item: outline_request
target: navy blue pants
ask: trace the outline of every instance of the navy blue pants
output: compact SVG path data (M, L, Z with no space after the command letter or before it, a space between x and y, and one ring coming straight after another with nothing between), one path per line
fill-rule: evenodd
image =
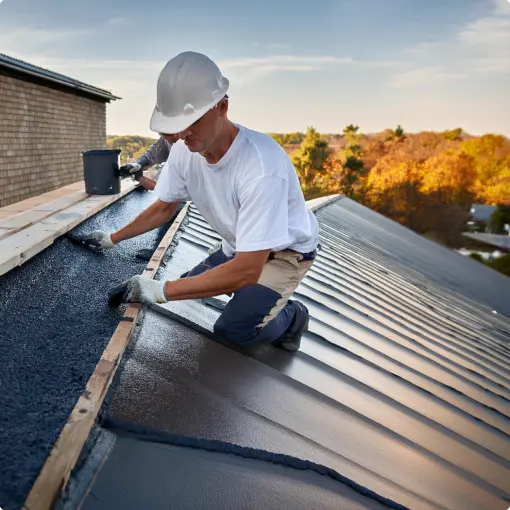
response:
M287 298L297 286L304 275L313 262L314 255L308 254L308 260L294 263L280 260L270 267L266 264L263 274L269 275L264 281L270 279L277 280L281 283L270 288L269 286L259 283L242 288L234 292L232 297L214 325L214 332L226 340L241 346L247 346L271 342L281 337L289 327L296 312L296 306ZM220 248L191 270L181 277L189 277L196 276L210 269L229 261L233 257L227 257ZM286 290L278 292L275 288Z

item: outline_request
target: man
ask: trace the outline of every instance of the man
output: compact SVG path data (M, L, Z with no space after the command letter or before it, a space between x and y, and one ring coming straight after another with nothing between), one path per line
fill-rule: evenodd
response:
M110 248L122 241L148 232L170 219L181 201L192 200L210 226L222 236L222 245L201 263L177 280L164 282L136 276L118 286L111 294L120 302L162 303L172 300L198 299L225 294L234 294L214 326L215 333L227 340L242 346L269 342L278 347L291 351L299 349L301 336L308 326L308 311L304 305L289 298L313 263L318 242L318 225L315 216L307 208L294 167L285 152L271 137L231 122L227 117L229 83L214 62L204 55L193 52L183 52L169 61L160 74L157 86L157 102L151 121L151 129L159 133L179 135L180 140L174 145L155 188L157 200L131 223L115 233L94 232L91 237L99 248Z
M172 145L179 139L178 135L161 135L159 139L138 158L135 163L129 163L125 164L120 167L120 174L122 178L132 177L140 183L146 190L154 190L157 179L152 179L143 175L143 168L166 162L169 156Z

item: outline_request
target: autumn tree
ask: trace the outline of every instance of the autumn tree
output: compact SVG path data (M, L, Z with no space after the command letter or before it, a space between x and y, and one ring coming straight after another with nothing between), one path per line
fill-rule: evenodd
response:
M401 139L404 137L405 132L401 125L398 125L396 129L392 130L393 129L388 129L385 131L386 137L386 141L393 141Z
M422 179L420 189L421 192L429 197L429 201L446 204L457 204L469 208L475 199L475 188L476 174L474 158L464 152L449 150L427 159L422 168Z
M457 128L450 130L446 130L442 132L442 136L447 140L454 141L461 140L463 131L461 128Z
M365 199L365 204L383 215L415 230L419 228L417 214L422 203L420 189L422 180L420 165L414 161L401 162L396 165L388 155L379 161L372 169L367 178L367 193Z
M135 159L141 155L148 148L155 143L156 139L148 137L144 137L136 135L111 135L107 137L107 147L110 149L120 149L121 151L120 158L122 162Z
M475 189L477 200L483 203L493 205L510 205L510 140L500 135L488 134L462 142L460 150L473 158L476 172L476 180Z
M269 135L283 147L286 147L290 145L299 145L302 141L304 137L304 134L299 132L293 132L291 133L269 133Z
M314 183L316 188L321 190L322 193L341 193L348 197L359 201L362 189L361 180L365 173L362 158L362 152L361 141L362 135L358 133L359 127L352 124L343 129L344 147L335 153L330 152L324 163L323 172L317 173Z

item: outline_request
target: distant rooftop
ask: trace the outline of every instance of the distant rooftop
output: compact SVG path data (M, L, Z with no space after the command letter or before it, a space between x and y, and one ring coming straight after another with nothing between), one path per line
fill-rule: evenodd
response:
M503 235L487 233L465 233L464 236L489 245L494 246L501 249L505 251L510 251L510 235Z
M491 219L492 215L497 207L483 204L473 204L471 208L471 217L473 221L484 222L488 223Z
M115 100L120 98L108 91L85 83L70 77L42 68L0 53L0 68L12 70L26 75L32 77L38 78L49 82L54 83L91 95L95 96L104 100Z

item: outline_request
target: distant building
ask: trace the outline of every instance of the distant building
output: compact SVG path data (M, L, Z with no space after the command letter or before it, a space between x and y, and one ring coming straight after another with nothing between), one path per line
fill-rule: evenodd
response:
M490 246L495 247L505 252L510 252L510 235L502 235L487 233L464 233L464 236Z
M496 206L491 206L483 204L472 204L470 211L470 221L481 226L482 226L483 230L488 232L492 214L493 214L496 209Z
M106 148L106 103L119 98L106 91L54 72L34 66L0 53L0 176L0 207L8 205L83 179L81 152L85 150Z

